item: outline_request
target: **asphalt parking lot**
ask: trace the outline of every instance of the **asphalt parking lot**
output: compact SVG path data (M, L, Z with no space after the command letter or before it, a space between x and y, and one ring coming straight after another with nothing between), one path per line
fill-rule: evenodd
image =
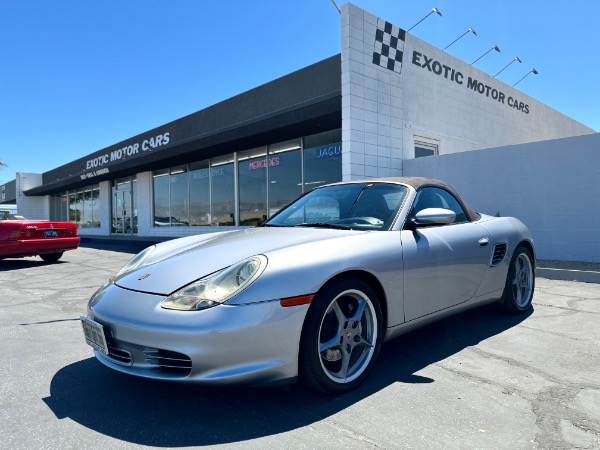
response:
M58 264L47 265L38 258L0 261L0 446L5 449L114 449L150 447L169 448L210 446L232 448L412 448L519 449L600 448L600 284L537 279L533 313L518 317L502 314L488 307L468 312L427 327L385 344L371 378L353 393L334 398L296 386L285 388L208 388L159 383L112 372L96 362L83 338L79 319L91 294L138 250L87 246L66 254Z

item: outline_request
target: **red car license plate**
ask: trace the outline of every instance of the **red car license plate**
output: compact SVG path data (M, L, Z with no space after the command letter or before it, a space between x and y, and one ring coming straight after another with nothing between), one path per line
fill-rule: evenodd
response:
M48 230L44 231L44 236L47 238L53 238L58 237L58 231L54 230Z

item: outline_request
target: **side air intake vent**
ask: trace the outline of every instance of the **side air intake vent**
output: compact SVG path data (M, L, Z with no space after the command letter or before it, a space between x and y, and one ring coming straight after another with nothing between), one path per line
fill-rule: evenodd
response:
M504 243L500 243L502 244L497 244L494 246L490 264L493 267L499 265L503 260L506 254L507 249L507 245Z

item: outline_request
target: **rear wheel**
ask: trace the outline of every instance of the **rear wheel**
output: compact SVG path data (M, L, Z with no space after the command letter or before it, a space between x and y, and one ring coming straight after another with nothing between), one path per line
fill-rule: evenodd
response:
M63 252L56 252L54 253L40 254L40 256L44 262L52 263L56 262L63 256Z
M500 301L501 307L508 312L517 313L524 312L530 308L533 296L535 285L535 274L531 252L525 246L518 246L511 259L508 273L503 295Z
M343 279L323 288L314 299L308 312L302 334L300 346L300 376L303 382L309 386L323 391L335 394L346 392L358 386L368 375L379 352L383 329L381 310L376 294L366 283L358 280Z

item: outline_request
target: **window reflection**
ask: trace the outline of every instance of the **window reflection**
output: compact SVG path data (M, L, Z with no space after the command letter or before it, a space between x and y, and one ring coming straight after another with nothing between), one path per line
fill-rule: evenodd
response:
M266 153L266 146L256 149L238 153L239 195L240 225L245 226L252 226L261 222L266 219L267 191L267 174L268 166L274 164L275 158L267 158Z
M190 194L190 225L195 226L211 226L210 201L210 170L208 161L202 161L189 165L190 175L190 186L189 190Z
M233 156L222 158L218 158L211 160L211 169L210 173L212 202L212 225L219 226L230 226L235 225L235 195L234 172Z
M341 130L335 130L305 137L304 162L304 192L321 185L342 180L342 155Z
M269 159L270 157L268 186L269 194L269 217L273 215L283 207L302 194L302 172L301 149L301 140L297 139L270 146L269 147Z
M170 226L170 212L169 201L170 197L169 190L169 170L167 169L154 172L153 182L154 192L154 226Z
M58 221L71 221L76 223L79 228L99 228L101 224L100 219L101 215L100 194L99 184L73 190L58 194L52 195L50 199L50 219Z
M236 183L235 176L234 153L220 157L153 172L154 198L154 226L232 226L236 224L236 187L239 204L239 225L250 226L260 223L294 200L305 191L322 184L341 181L341 129L305 137L303 150L303 139L295 139L236 153L238 178Z
M179 166L171 169L171 173L169 181L170 185L170 222L171 226L180 226L189 224L189 212L188 179L187 166Z

